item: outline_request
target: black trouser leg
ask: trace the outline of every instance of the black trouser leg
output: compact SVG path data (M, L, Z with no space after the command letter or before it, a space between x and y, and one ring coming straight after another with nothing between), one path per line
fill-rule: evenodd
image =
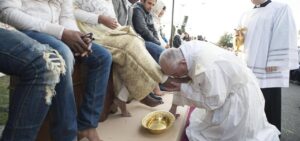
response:
M268 122L269 122L274 125L281 131L281 88L264 88L262 89L261 89L265 99L265 111Z

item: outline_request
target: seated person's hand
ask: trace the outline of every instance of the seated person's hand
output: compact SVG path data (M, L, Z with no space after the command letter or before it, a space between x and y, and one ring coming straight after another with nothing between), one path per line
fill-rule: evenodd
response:
M108 16L100 15L98 19L98 23L100 23L108 27L108 28L115 29L118 27L118 21L115 19Z
M85 43L88 41L86 41L81 37L85 36L81 33L82 32L76 31L66 29L63 31L62 40L65 44L69 46L69 47L73 52L76 55L74 56L79 56L79 55L83 57L83 56L87 55L87 52L90 52L89 45L89 44Z
M84 52L83 55L84 56L86 56L90 54L91 52L92 54L91 45L92 47L92 42L94 39L92 36L94 35L92 33L88 33L81 37L83 40L88 46L88 51Z
M166 43L165 48L170 48L170 46L171 45L167 44Z

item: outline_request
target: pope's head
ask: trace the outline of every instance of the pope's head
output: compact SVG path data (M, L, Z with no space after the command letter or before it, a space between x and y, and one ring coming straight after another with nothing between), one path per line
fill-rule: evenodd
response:
M186 60L183 55L180 49L178 48L169 48L171 49L166 49L161 55L159 61L159 63L164 74L168 75L169 76L175 77L177 78L186 76L188 73L187 65Z

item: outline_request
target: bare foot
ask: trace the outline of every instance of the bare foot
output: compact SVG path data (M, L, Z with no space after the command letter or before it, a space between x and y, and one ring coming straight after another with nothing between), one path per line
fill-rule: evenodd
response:
M148 106L153 107L157 106L158 105L163 104L163 101L162 100L158 100L153 98L149 95L147 95L144 99L140 100L140 102Z
M111 105L110 112L111 114L115 114L118 110L117 108L118 108L116 104L113 102Z
M149 95L150 97L155 99L158 100L162 101L162 98L159 96L158 96L155 94L151 92Z
M169 111L171 113L175 116L176 120L180 115L181 114L176 114L177 110L177 105L173 104L172 105Z
M98 134L95 128L89 128L91 129L86 129L82 131L78 131L78 139L79 141L83 138L85 137L90 141L102 141L98 135Z
M160 96L164 95L164 94L160 89L158 85L157 87L155 87L153 91L155 95Z
M121 111L121 115L124 117L131 117L131 115L127 110L126 106L126 102L124 102L120 100L117 98L116 97L113 101L114 104L118 106L116 107L119 107Z

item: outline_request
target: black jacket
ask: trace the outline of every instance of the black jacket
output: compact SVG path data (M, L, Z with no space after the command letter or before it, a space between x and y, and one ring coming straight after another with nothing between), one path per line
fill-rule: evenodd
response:
M159 42L158 34L155 28L154 29L154 24L152 16L150 12L145 11L143 6L142 3L139 2L135 4L133 9L132 24L136 32L141 35L144 40L147 41L152 42L156 44L160 45L160 40Z

